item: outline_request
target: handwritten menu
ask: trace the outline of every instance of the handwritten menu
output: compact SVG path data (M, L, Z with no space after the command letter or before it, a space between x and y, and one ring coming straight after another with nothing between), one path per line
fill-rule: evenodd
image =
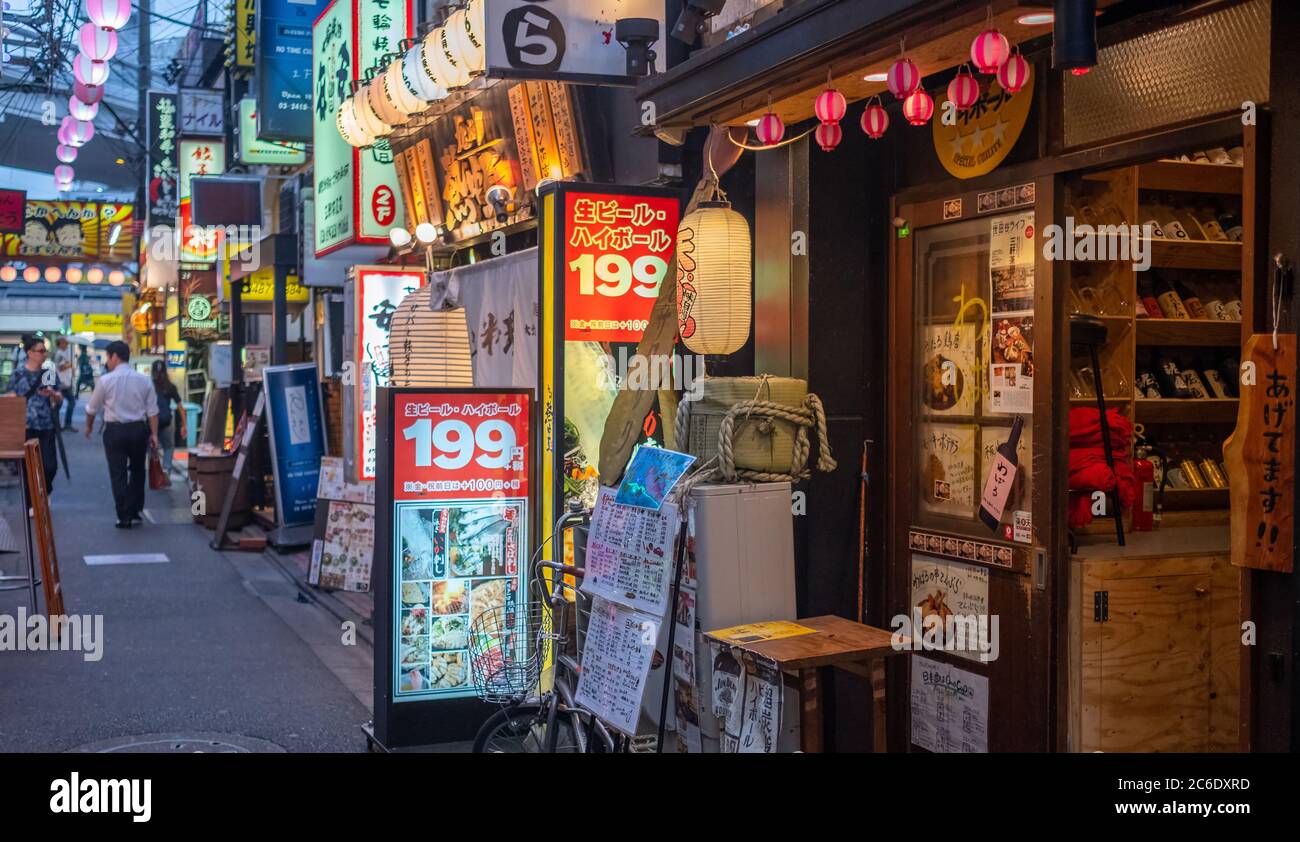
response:
M591 613L582 655L582 669L575 697L576 702L608 724L629 735L635 733L648 673L658 634L660 620L597 596L593 600Z
M774 662L756 661L746 680L741 724L737 752L742 753L776 753L780 726L783 695L783 686L781 672Z
M987 753L988 678L918 655L913 655L911 675L911 740L916 746L934 752L957 753Z
M592 519L587 545L586 574L582 586L583 591L662 618L667 609L677 516L677 505L665 503L658 511L615 503L613 488L601 487Z

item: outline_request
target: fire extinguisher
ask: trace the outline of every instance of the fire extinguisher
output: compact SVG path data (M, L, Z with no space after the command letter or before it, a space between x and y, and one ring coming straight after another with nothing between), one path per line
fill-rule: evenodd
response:
M1133 531L1152 531L1154 523L1154 512L1155 480L1154 464L1148 459L1149 447L1138 447L1134 464L1134 473L1139 489L1131 514Z

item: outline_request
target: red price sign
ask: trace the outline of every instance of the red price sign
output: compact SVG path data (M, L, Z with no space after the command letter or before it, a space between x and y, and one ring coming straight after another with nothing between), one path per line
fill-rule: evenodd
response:
M667 275L679 221L678 201L673 197L571 192L566 193L564 215L565 341L638 342L647 325L652 306Z
M527 393L430 392L426 393L401 393L395 396L392 437L394 457L393 486L394 500L453 500L527 497L529 493L530 400Z

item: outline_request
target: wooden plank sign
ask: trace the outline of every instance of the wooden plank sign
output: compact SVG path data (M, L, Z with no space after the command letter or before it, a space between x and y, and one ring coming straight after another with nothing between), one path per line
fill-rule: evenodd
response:
M1284 572L1292 571L1294 550L1293 514L1295 501L1295 415L1297 407L1296 356L1296 335L1278 335L1276 349L1272 334L1255 334L1243 345L1240 396L1236 429L1223 446L1231 504L1231 562L1236 566Z
M32 522L35 530L41 568L41 577L46 607L46 617L50 620L65 613L49 504L48 490L45 480L42 456L39 441L32 439L25 443L25 470L33 513ZM57 640L59 625L51 622L50 627Z

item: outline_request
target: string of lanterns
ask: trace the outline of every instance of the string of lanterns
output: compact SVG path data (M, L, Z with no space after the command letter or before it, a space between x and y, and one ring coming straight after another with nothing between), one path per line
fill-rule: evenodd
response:
M54 168L55 186L61 193L71 189L75 173L71 165L76 161L78 150L94 137L94 124L110 73L109 62L116 54L119 44L117 32L130 20L131 0L86 0L87 22L83 23L77 34L78 54L73 58L72 71L75 81L67 116L63 118L57 133L56 157L62 163Z

